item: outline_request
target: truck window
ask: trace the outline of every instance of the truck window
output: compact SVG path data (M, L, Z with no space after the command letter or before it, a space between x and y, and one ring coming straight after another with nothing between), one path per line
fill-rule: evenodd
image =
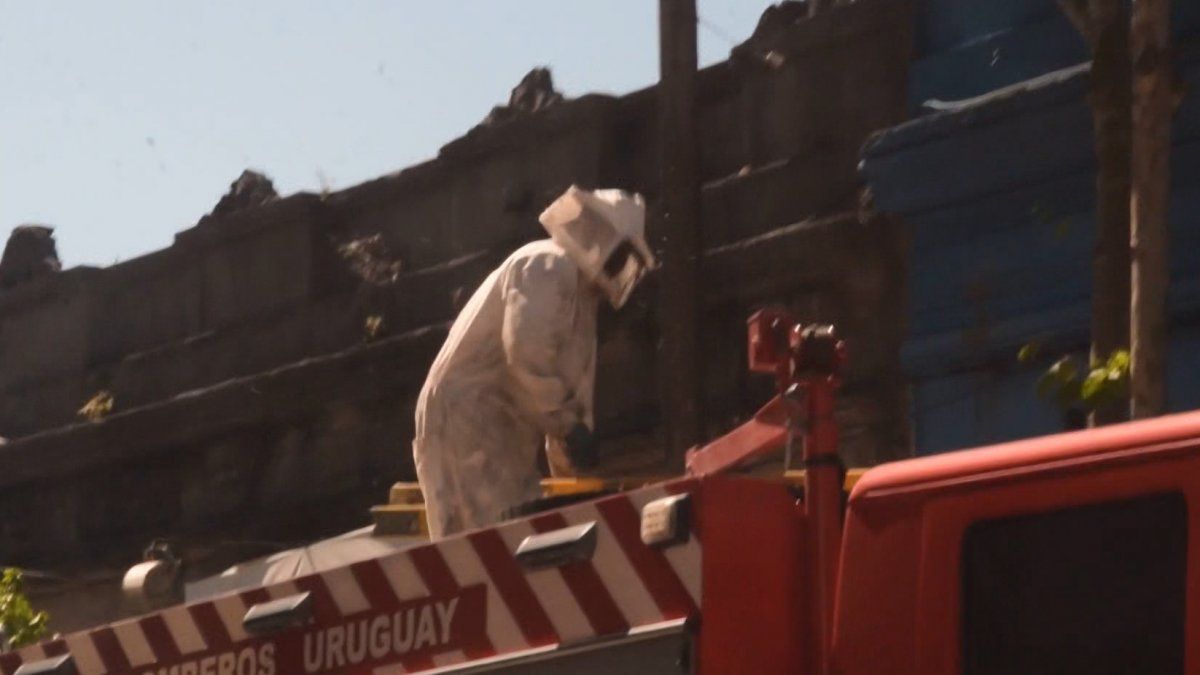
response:
M1114 674L1133 673L1144 675L1183 674L1187 528L1186 502L1182 494L1171 493L978 523L970 527L963 540L962 580L963 662L966 675Z

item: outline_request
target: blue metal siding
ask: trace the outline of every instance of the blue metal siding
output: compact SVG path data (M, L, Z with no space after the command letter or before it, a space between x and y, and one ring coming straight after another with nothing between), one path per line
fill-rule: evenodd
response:
M901 356L911 381L915 437L918 454L926 454L1060 431L1061 415L1051 403L1037 399L1034 386L1040 371L1015 363L1018 346L1033 340L1045 341L1051 353L1085 352L1089 333L1095 169L1085 67L1044 76L950 112L927 116L878 135L864 150L862 171L881 210L902 214L913 229L909 279L909 335ZM1180 62L1191 92L1177 118L1173 159L1171 328L1169 402L1173 410L1200 408L1200 93L1200 48L1185 49ZM1020 3L1029 13L1021 15L1037 25L1032 3ZM1195 15L1200 1L1188 8Z
M918 24L916 34L918 54L925 55L948 51L977 42L982 38L996 34L1016 31L1025 26L1043 21L1060 14L1053 0L925 0L919 3L917 14Z
M912 393L913 417L919 423L915 425L915 445L920 454L933 454L951 450L982 446L1020 437L1053 433L1062 429L1060 413L1051 406L1032 399L1037 374L1031 370L1010 369L991 372L984 370L954 374L915 382Z
M910 78L910 108L916 114L923 103L931 99L950 101L970 98L1088 60L1086 44L1058 9L1055 0L918 0L916 54ZM1194 34L1200 26L1200 1L1179 0L1174 5L1173 28L1178 39Z

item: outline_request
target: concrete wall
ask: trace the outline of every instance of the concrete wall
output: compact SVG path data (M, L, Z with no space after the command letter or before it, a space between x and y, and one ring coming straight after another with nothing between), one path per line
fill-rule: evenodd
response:
M620 98L589 96L495 128L477 130L450 144L432 161L327 196L298 195L191 228L169 248L110 268L70 270L0 296L0 432L16 439L0 452L0 546L6 562L56 570L73 579L123 569L156 536L178 537L191 552L193 576L255 554L244 541L296 543L343 531L367 522L367 506L385 501L388 484L411 476L412 405L426 370L459 306L497 261L524 241L543 236L535 214L570 182L657 193L654 91L646 89ZM904 330L902 287L906 233L892 220L859 213L857 151L868 132L903 120L910 17L907 2L862 1L793 28L770 43L747 44L739 57L701 72L703 160L704 333L708 431L717 435L752 413L770 394L770 383L745 374L745 318L763 304L785 304L807 319L837 322L850 340L853 364L841 409L847 460L859 465L908 454L905 407L897 354ZM658 385L655 295L652 277L620 315L602 315L597 421L608 474L664 470L656 389ZM396 282L375 286L357 282L335 253L339 241L379 233L402 260L405 269ZM103 387L114 395L117 412L100 423L74 424L74 410ZM95 612L69 612L56 624L61 630L88 622L120 605L94 588ZM369 315L383 319L383 334L367 343L362 324ZM760 56L771 50L785 58L780 68L766 67Z
M120 408L134 407L233 376L250 373L346 344L350 334L336 323L313 321L323 298L352 289L349 276L335 258L321 200L311 195L300 195L181 233L172 247L102 270L82 268L43 278L0 294L0 434L12 438L72 422L76 410L99 389L111 389ZM294 325L289 319L305 314L305 325Z

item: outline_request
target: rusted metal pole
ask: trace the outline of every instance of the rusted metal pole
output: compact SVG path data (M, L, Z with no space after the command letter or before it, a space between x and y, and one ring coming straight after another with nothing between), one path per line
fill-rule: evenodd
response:
M1059 7L1088 43L1092 57L1089 101L1092 114L1097 164L1095 245L1092 266L1091 358L1093 362L1106 363L1115 351L1128 349L1130 322L1130 199L1132 124L1132 64L1129 45L1130 15L1125 0L1058 0ZM1129 415L1128 399L1094 410L1090 422L1094 426L1124 421Z
M806 389L808 413L804 447L806 524L812 563L813 595L811 599L816 638L812 648L816 651L821 673L828 673L831 666L833 619L842 536L843 519L842 506L844 475L838 454L839 430L835 417L837 376L828 376L811 382Z
M1169 217L1171 126L1179 98L1170 52L1170 0L1134 0L1131 39L1134 75L1132 191L1131 206L1131 385L1133 418L1147 418L1166 412L1167 291L1169 280Z
M661 170L661 195L658 212L663 264L660 281L659 314L660 330L659 363L664 417L668 438L671 468L682 468L684 453L701 439L701 401L702 365L699 355L700 304L699 269L702 246L700 232L700 182L698 166L698 139L696 119L697 17L695 0L660 0L660 82L658 93Z
M1091 102L1098 169L1097 174L1096 242L1093 260L1093 287L1091 329L1093 361L1105 363L1116 350L1128 349L1130 321L1130 185L1132 118L1132 71L1129 47L1130 16L1122 0L1091 0L1092 37ZM1128 401L1094 411L1091 424L1101 425L1124 421L1128 416Z

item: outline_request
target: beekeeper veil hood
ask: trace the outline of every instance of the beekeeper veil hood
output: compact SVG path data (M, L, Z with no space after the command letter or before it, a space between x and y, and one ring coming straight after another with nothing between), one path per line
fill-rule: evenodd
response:
M603 291L614 308L622 308L644 273L657 265L645 238L645 205L642 196L615 189L588 191L572 186L541 214L539 220L555 242L563 248L590 281Z

